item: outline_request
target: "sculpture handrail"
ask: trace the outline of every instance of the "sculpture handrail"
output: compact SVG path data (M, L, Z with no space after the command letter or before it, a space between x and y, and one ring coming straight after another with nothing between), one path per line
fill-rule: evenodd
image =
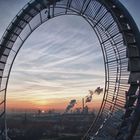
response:
M108 112L111 112L110 116L111 115L114 121L122 121L122 123L116 137L117 140L131 140L135 133L140 116L139 101L139 95L137 91L139 86L140 76L140 34L138 29L134 21L128 12L119 1L115 0L32 0L20 11L12 21L6 30L0 42L0 80L1 85L0 90L0 95L2 98L0 105L0 116L3 120L3 124L1 124L2 133L4 137L7 135L6 128L6 95L8 83L12 66L17 55L20 49L26 40L35 29L45 22L49 20L58 16L67 15L75 15L83 17L91 26L93 30L96 34L99 40L103 54L105 70L105 90L103 100L97 117L87 132L83 139L89 139L96 134L101 135L107 133L105 130L112 126L108 122L108 126L102 127L101 134L98 131L104 122L104 118L108 117ZM124 112L123 118L121 118L122 114L119 110L123 110L121 111ZM124 128L129 133L123 132ZM20 41L19 45L15 44ZM117 112L119 114L114 114Z

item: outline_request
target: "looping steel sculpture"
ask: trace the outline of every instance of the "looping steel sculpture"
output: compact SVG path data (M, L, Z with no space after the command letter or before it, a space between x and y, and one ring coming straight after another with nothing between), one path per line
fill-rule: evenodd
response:
M110 129L114 130L115 134L113 139L120 140L132 140L132 138L135 138L135 133L137 129L140 118L140 95L139 91L140 81L140 34L138 29L132 17L121 3L117 0L33 0L26 5L16 16L12 21L6 30L0 42L0 110L0 118L1 139L7 139L6 116L6 94L8 82L13 63L20 49L26 40L35 29L45 22L49 20L58 16L67 15L71 15L80 16L84 18L91 26L93 30L96 34L99 40L103 55L104 60L105 72L105 88L103 100L97 117L85 135L84 134L83 140L89 140L98 139L99 136L104 136L105 139L109 136L108 132Z

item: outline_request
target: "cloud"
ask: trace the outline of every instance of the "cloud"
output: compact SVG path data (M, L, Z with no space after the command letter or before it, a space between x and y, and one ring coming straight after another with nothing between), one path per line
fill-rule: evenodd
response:
M64 17L58 18L47 23L38 28L28 39L23 46L18 55L14 64L11 75L8 89L9 97L8 95L9 100L15 99L24 100L33 100L31 101L45 100L49 99L50 100L58 99L75 97L79 98L83 97L90 88L95 88L100 85L104 85L104 69L102 53L97 38L87 23L80 18L69 16L71 17Z
M12 100L27 101L42 101L59 99L74 98L80 98L87 94L86 92L91 88L95 87L99 84L104 84L104 71L103 60L101 51L99 43L97 38L90 26L81 17L67 16L62 16L64 17L59 17L41 25L39 28L34 31L24 44L17 57L14 63L12 70L8 87L8 101ZM8 26L8 24L21 7L26 3L26 0L17 4L17 2L8 0L7 2L1 1L1 7L6 13L0 16L3 21L1 21L0 34L6 29L5 22ZM5 6L9 10L5 11Z
M42 25L37 29L33 33L28 39L23 46L17 57L12 70L8 87L8 97L9 101L11 100L30 101L43 102L47 104L48 100L49 101L71 98L79 98L84 97L89 89L93 89L100 85L100 86L104 87L104 68L102 55L99 43L97 38L90 26L80 17L66 16L58 17L47 22ZM2 35L11 21L18 12L29 0L16 1L18 0L0 0L0 37ZM136 20L138 26L140 27L140 22L138 14L138 10L139 4L132 1L122 0L121 2L126 5L130 12Z

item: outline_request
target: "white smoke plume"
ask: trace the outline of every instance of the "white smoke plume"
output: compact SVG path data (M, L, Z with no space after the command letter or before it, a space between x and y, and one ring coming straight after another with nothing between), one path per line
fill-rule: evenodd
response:
M65 113L66 113L75 106L76 102L76 100L74 99L72 100L71 100L65 111Z
M94 92L95 94L96 92L99 96L103 91L103 88L99 87L97 87Z
M92 98L92 97L94 93L92 90L89 90L89 94L90 95L86 96L86 98L85 102L88 103L86 102L91 102Z
M86 96L85 103L93 101L92 100L93 93L94 95L95 93L99 95L103 92L103 88L99 87L97 87L94 92L91 90L89 90L89 95Z

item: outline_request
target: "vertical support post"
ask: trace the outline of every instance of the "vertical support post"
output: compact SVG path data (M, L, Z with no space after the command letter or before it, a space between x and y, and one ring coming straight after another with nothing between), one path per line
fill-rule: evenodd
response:
M130 136L129 135L128 140L132 140L135 134L140 122L140 83L138 89L139 90L138 93L138 97L136 107L133 118L132 117L133 121L133 124L132 124Z
M82 100L82 112L84 113L85 104L84 100L85 101L83 97Z

